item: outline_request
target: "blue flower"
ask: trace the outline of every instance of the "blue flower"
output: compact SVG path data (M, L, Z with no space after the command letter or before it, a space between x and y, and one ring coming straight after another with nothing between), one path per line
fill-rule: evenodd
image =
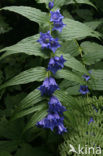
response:
M48 101L49 107L49 112L56 113L64 114L62 113L67 110L66 109L63 105L62 107L62 105L58 99L54 96L53 95L50 99L49 103Z
M57 128L57 132L58 134L62 134L66 132L67 132L67 130L64 126L62 122L58 124Z
M51 22L60 21L60 19L63 19L65 17L61 15L59 10L56 11L53 11L55 12L50 11L51 15L51 19L50 20Z
M53 1L53 2L49 2L49 6L48 4L50 10L51 9L55 6L54 5L54 0Z
M41 44L42 48L42 49L47 48L49 48L50 44L50 39L52 38L50 34L50 31L46 32L48 33L41 33L40 31L40 39L36 41L39 42Z
M88 93L89 91L88 86L82 85L81 84L79 92L84 95Z
M89 76L85 74L84 73L83 77L87 82L90 78L90 76Z
M64 66L64 62L66 61L63 57L63 55L60 56L62 57L55 56L55 57L50 59L48 66L48 70L49 70L54 74L59 70L63 68Z
M91 117L88 123L88 125L92 122L94 122L93 118Z
M49 96L53 94L54 92L55 91L59 89L59 88L54 78L51 77L47 78L46 78L43 83L40 87L39 89L41 92L42 97L44 95L48 95Z
M61 47L61 46L58 41L58 38L54 39L55 38L51 38L50 42L49 49L53 51L54 54L55 52L57 49L57 48Z
M61 18L60 21L54 21L54 28L51 30L56 30L60 32L62 32L63 27L65 27L67 25L63 23Z
M62 133L67 132L66 128L64 127L63 122L64 118L59 116L57 113L53 113L55 114L48 114L45 118L38 122L37 122L36 126L40 128L44 128L51 129L52 132L54 129L56 129L57 133L60 134L64 134Z
M38 122L37 123L36 125L39 127L44 128L50 128L53 132L53 130L58 124L58 122L62 122L63 120L62 116L61 118L57 113L53 114L48 114L45 118Z
M59 44L57 37L56 39L54 38L50 35L50 31L46 32L48 33L41 33L40 31L40 39L36 41L39 42L41 44L42 48L42 49L47 48L51 50L55 53L55 52L57 49L58 48L62 46Z

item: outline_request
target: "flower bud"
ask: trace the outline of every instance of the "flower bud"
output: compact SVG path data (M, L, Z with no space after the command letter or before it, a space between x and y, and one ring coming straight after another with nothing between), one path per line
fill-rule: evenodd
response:
M49 2L49 6L48 4L50 10L51 9L54 7L54 2Z

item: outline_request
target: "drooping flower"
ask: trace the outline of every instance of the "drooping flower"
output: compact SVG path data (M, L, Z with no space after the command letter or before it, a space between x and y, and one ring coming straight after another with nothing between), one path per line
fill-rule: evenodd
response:
M66 111L66 108L63 106L62 105L58 99L54 96L53 95L50 99L49 103L48 101L49 106L49 110L47 111L54 113L58 113L63 114L64 111Z
M92 122L94 122L93 118L91 117L88 123L88 125Z
M79 92L84 95L88 93L89 93L89 91L88 86L84 85L81 85L80 88Z
M57 48L61 47L61 46L58 41L58 38L54 39L55 38L51 38L50 42L49 49L53 51L54 54L55 52L57 49Z
M50 31L46 32L48 33L41 33L40 31L40 39L36 41L39 42L41 44L42 48L42 49L47 48L49 48L50 44L50 39L52 38L50 34Z
M90 76L85 74L82 76L87 82L90 78Z
M54 30L52 31L56 30L60 32L62 32L63 27L65 27L67 25L63 23L61 18L59 21L54 21L54 26L52 30Z
M40 128L44 128L51 129L52 132L54 129L56 129L57 133L60 134L64 134L62 133L67 132L66 128L64 127L63 122L64 118L59 116L57 113L53 113L55 114L48 114L45 118L38 122L37 122L36 126Z
M50 2L49 3L48 5L50 10L51 9L54 7L54 0Z
M49 113L45 118L38 122L37 123L36 125L39 127L46 128L50 128L53 132L53 130L58 124L58 122L64 121L62 120L64 119L57 114L58 113L51 114Z
M50 20L51 22L60 21L60 19L63 19L65 17L61 15L59 10L56 11L52 12L54 11L50 11L51 15L51 19Z
M42 97L44 95L45 95L49 96L53 94L54 92L55 91L59 89L59 88L54 78L50 77L48 78L46 78L43 83L40 87L39 89L41 92Z
M66 132L67 132L67 130L64 126L62 122L58 124L57 128L57 132L58 134L62 134Z
M59 56L61 57L55 56L55 57L50 59L48 66L48 70L49 70L54 74L59 70L63 68L64 66L64 62L66 61L63 57L63 55Z

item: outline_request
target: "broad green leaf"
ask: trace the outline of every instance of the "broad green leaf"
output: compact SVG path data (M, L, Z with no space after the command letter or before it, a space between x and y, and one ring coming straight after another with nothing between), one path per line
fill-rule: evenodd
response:
M75 99L71 96L70 95L68 96L67 92L64 90L59 90L55 92L54 95L64 104L62 105L68 106L72 106L75 101Z
M80 22L70 19L64 19L64 24L65 22L66 26L63 30L62 34L60 34L60 38L63 40L69 40L76 39L85 38L89 36L94 37L95 37L99 38L100 36L101 35L97 32L91 29L91 28L84 24Z
M92 90L103 90L103 84L102 86L103 82L103 70L91 70L91 78L92 78L89 82L89 84Z
M97 26L99 26L103 23L103 19L99 19L101 20L96 20L88 22L85 22L85 24L94 30L97 28L99 27Z
M73 57L68 54L64 54L63 56L66 61L65 64L65 66L69 67L73 69L82 73L87 73L87 71L84 65L79 61Z
M2 85L1 84L0 89L10 86L21 84L24 84L29 83L35 81L43 81L44 80L46 76L46 72L45 68L41 67L35 67L37 68L32 68L20 73L20 74L16 76L10 80L6 82Z
M48 58L48 53L44 51L41 49L41 45L38 43L37 42L38 39L40 35L38 34L27 38L20 41L16 44L2 49L1 48L0 52L8 51L4 53L0 58L0 60L1 60L8 56L13 54L24 53L28 55L31 55L40 56L44 58Z
M15 120L15 119L20 118L35 112L38 111L42 110L42 109L46 108L46 103L42 103L40 104L39 104L36 106L29 108L25 110L23 110L19 112L15 112L15 114L12 119Z
M39 102L44 100L44 97L42 97L40 91L37 89L34 90L30 93L22 100L18 106L17 110L20 110L25 109L34 105L38 103ZM38 88L39 88L39 87L38 86Z
M46 109L43 110L42 108L42 110L35 113L30 120L24 130L25 131L31 128L36 126L36 123L42 119L48 114Z
M63 42L61 47L59 51L58 49L57 52L59 55L60 51L65 54L69 54L68 53L73 56L76 56L80 54L80 51L79 46L75 40L70 40Z
M90 81L89 84L92 90L98 90L102 91L103 90L103 86L102 83L103 85L103 80L99 80L101 79L98 80Z
M92 42L86 41L82 43L81 46L83 50L83 51L85 54L83 58L83 59L86 65L87 63L87 65L94 64L95 62L99 62L102 58L103 60L103 46L99 44Z
M72 81L76 82L83 83L82 79L76 74L68 70L63 69L59 71L58 71L56 75L57 78L61 78Z
M85 4L93 6L95 8L96 8L94 4L91 2L89 1L91 0L65 0L65 5L70 4L79 4L77 3L81 4Z
M24 6L11 6L9 7L5 7L1 9L0 10L6 10L14 12L20 14L25 17L32 21L36 22L40 24L45 24L45 21L46 23L49 19L49 16L44 12L42 12L38 9L30 7Z

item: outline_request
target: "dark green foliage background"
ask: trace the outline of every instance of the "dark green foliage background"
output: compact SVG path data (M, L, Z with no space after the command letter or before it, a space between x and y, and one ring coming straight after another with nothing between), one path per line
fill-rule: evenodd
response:
M35 127L35 124L29 128L31 129L24 130L33 114L31 114L24 116L20 114L22 118L14 120L13 119L15 116L20 101L41 84L41 82L30 82L26 84L18 85L5 88L0 90L0 156L60 156L58 155L64 156L71 155L67 154L69 150L69 143L70 143L76 146L77 144L81 143L85 146L85 140L88 139L88 144L92 145L95 139L95 144L99 145L103 148L103 132L102 119L103 115L102 111L103 107L103 83L102 79L99 86L95 89L91 90L90 97L86 98L82 98L78 93L78 87L81 85L77 83L79 80L72 84L69 80L62 77L62 73L60 73L56 76L62 79L56 81L61 84L62 91L57 95L66 106L68 110L65 114L65 123L68 128L68 134L63 136L59 136L53 133L48 130L39 129ZM96 52L96 59L99 51L100 56L97 60L92 58L92 56L88 55L84 58L84 62L86 62L86 66L87 70L94 69L103 70L103 45L103 39L102 41L103 33L103 0L91 0L97 9L96 9L89 5L85 4L76 3L62 6L61 10L63 14L66 18L72 18L83 23L85 23L95 30L100 33L100 37L87 35L86 37L81 36L78 40L78 45L80 45L85 53L88 49ZM0 13L0 49L11 46L24 39L28 37L39 33L40 29L38 23L31 21L25 17L15 13L7 11L2 10ZM0 60L0 84L4 84L4 83L20 73L31 68L38 67L38 66L47 67L48 58L46 62L41 56L27 55L23 53L19 53L17 54L8 56ZM36 3L40 0L0 0L0 8L7 6L28 6L36 8L42 10L40 11L49 12L44 3ZM91 116L94 116L95 121L94 125L92 124L88 129L88 121ZM91 136L91 134L87 136L85 134L86 130L91 131L95 133L95 137ZM99 111L97 113L91 108L93 103ZM80 54L79 56L75 54L77 60L81 61ZM100 77L102 77L103 73L97 71L96 76L98 77L99 73L101 73ZM1 49L0 57L4 56ZM42 104L47 103L45 99ZM69 65L68 65L65 72L67 72ZM68 94L63 94L66 90ZM95 41L95 45L91 44ZM73 104L71 108L69 104ZM77 47L77 54L79 51ZM40 110L40 114L43 112ZM35 108L38 110L40 108ZM81 30L82 33L82 27ZM75 70L75 68L72 69ZM70 95L70 97L67 96Z

